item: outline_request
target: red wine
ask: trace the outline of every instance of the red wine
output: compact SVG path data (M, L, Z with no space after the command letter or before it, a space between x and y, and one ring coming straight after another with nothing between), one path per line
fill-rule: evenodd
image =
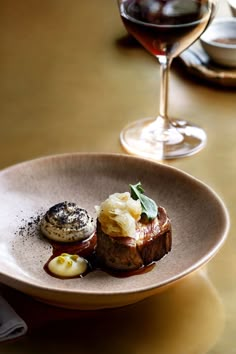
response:
M149 52L156 56L161 56L166 55L173 58L178 55L195 41L203 32L206 28L213 14L213 5L211 1L205 0L124 0L120 6L121 17L126 28Z

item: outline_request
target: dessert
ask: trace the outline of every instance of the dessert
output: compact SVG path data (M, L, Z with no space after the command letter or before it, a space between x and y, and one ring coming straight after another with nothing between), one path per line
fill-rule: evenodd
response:
M98 217L97 220L97 241L96 254L100 262L105 266L112 269L121 270L133 270L138 269L160 259L171 250L171 223L165 209L161 206L157 207L156 203L145 195L141 183L131 186L130 184L131 192L117 193L109 196L100 206L96 208Z
M78 206L76 203L64 201L53 206L49 209L43 217L40 225L42 233L48 238L55 241L62 242L73 242L82 240L86 239L92 235L95 230L95 226L92 219L86 210Z

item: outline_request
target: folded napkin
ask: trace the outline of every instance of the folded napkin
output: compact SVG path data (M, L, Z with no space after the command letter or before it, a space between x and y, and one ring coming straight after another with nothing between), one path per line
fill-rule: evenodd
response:
M0 342L17 338L23 335L27 332L27 326L23 319L19 316L4 298L0 295Z

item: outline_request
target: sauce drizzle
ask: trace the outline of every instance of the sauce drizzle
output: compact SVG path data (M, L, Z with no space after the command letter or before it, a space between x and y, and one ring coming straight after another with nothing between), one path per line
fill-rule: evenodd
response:
M154 267L157 262L152 262L151 264L144 266L138 269L126 271L109 269L100 264L96 256L95 250L97 241L97 236L94 232L88 239L71 243L64 243L58 242L48 239L48 240L52 246L52 254L44 266L44 270L51 276L61 279L83 278L84 277L91 272L97 270L101 270L112 276L119 278L123 278L131 276L136 275L142 274L151 271ZM48 267L49 262L54 258L62 254L63 253L76 254L84 258L88 261L88 267L85 273L77 276L69 277L64 277L56 275L51 272Z

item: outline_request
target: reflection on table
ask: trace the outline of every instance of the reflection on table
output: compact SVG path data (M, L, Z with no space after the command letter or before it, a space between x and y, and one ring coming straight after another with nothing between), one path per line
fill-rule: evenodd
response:
M14 291L6 289L7 297L28 324L30 328L28 335L15 342L3 344L4 354L10 353L17 348L18 353L23 353L26 345L28 351L33 349L35 354L40 353L42 349L39 345L43 342L47 343L47 353L51 347L60 352L73 352L77 347L80 353L125 353L134 354L138 353L153 354L158 352L172 354L195 353L205 353L213 347L223 330L225 317L224 308L215 288L211 283L204 268L190 275L168 289L141 302L118 309L91 311L78 311L55 308L39 303L32 299L19 293L17 297Z

